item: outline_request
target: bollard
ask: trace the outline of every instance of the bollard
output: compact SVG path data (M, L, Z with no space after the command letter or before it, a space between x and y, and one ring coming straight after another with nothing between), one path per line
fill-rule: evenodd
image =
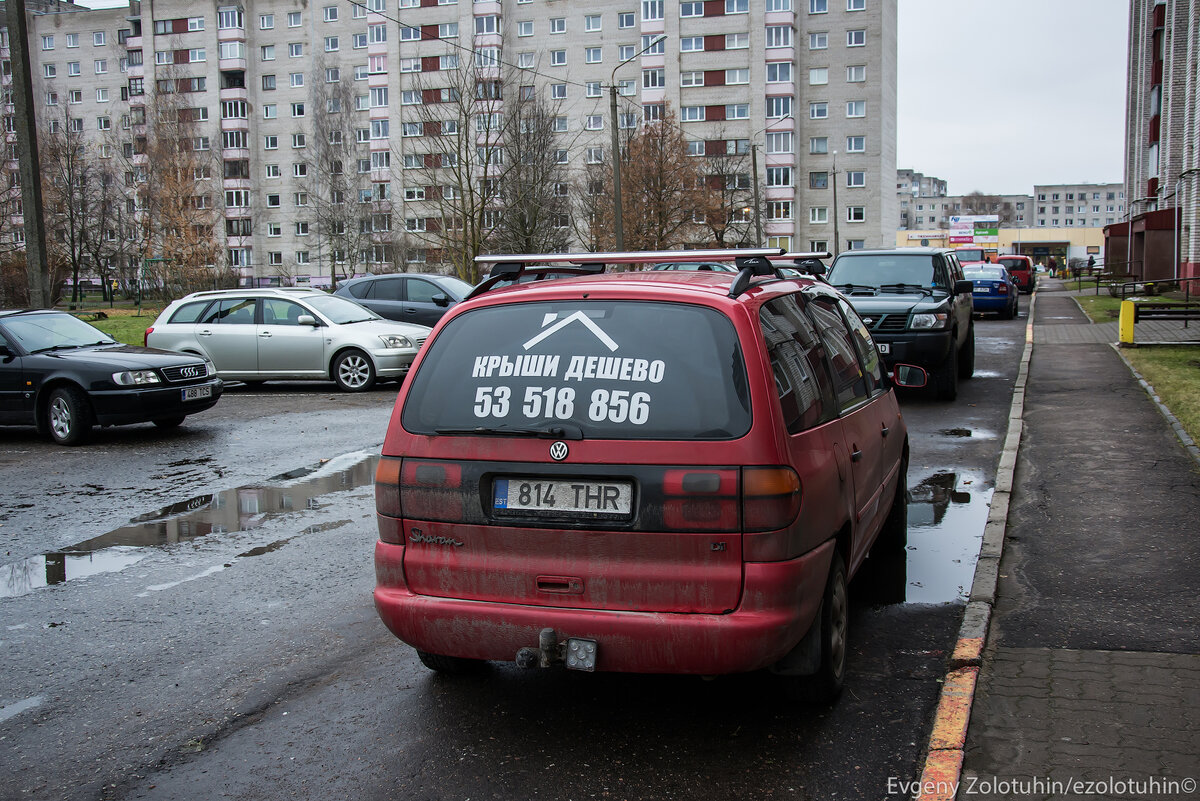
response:
M1134 326L1136 314L1136 310L1135 303L1131 300L1125 300L1121 303L1119 315L1119 343L1122 347L1134 345Z

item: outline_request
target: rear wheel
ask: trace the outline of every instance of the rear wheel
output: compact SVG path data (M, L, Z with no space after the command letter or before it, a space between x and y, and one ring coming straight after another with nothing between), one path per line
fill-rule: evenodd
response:
M849 606L845 568L841 555L835 552L823 598L820 614L821 634L821 646L820 667L813 679L814 688L820 699L833 700L839 695L844 685L846 669L848 637Z
M434 654L418 650L418 657L424 666L436 672L449 674L460 675L479 671L484 663L478 660Z
M366 391L375 383L375 368L369 357L362 350L350 349L339 354L332 366L332 376L341 390L351 392Z
M957 383L959 370L958 363L958 349L952 341L950 353L945 362L936 375L936 388L938 399L952 401L957 398Z
M89 436L92 428L91 409L86 396L79 388L72 386L63 386L52 391L47 402L46 414L48 431L52 439L60 445L77 445L83 443Z
M975 362L975 338L973 322L969 325L967 338L962 346L959 356L958 375L959 379L968 379L973 378Z

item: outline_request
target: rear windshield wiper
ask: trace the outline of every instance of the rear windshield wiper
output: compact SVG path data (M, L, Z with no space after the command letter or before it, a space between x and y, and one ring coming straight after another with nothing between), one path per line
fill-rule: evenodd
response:
M841 284L836 284L835 287L840 290L848 290L852 292L857 291L866 291L875 292L877 291L877 287L873 285L865 285L849 283L845 283Z
M894 291L915 291L923 294L932 295L932 290L920 284L906 283L895 283L893 284L884 284L879 287L881 290Z
M542 428L501 426L491 427L482 426L467 428L443 428L435 429L434 433L440 435L482 435L505 436L531 436L542 438L577 440L583 440L583 432L579 426L569 423L558 422Z

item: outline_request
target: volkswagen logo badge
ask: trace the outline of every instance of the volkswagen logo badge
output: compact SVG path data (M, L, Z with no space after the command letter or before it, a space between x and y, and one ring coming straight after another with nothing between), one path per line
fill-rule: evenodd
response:
M549 452L551 457L556 461L563 461L568 455L569 449L565 442L557 441L551 445Z

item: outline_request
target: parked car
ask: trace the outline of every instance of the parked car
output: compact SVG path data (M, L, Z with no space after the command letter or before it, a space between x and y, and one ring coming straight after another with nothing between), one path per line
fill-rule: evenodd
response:
M996 313L1004 319L1013 319L1019 314L1019 289L1005 268L998 265L975 265L964 269L965 278L973 282L973 308L976 313Z
M607 273L486 290L456 306L439 322L397 399L377 472L376 608L385 624L433 670L461 673L488 659L583 670L714 675L758 670L815 675L820 686L835 693L846 675L847 584L869 552L904 551L908 435L888 376L870 336L849 303L834 289L808 278L784 279L752 251L739 270ZM923 369L897 365L897 382L923 384ZM606 254L608 263L626 264L644 254Z
M963 267L973 264L977 264L990 263L990 259L988 254L983 248L973 247L961 247L953 250L960 263Z
M410 274L371 275L342 281L333 294L350 298L387 319L427 326L433 326L452 305L462 300L472 290L472 285L454 276L435 274Z
M973 377L975 357L972 295L974 286L964 275L955 250L935 248L906 248L891 250L857 250L840 253L829 270L828 281L846 293L851 303L864 320L887 363L905 362L920 365L928 370L940 398L953 401L957 396L957 381Z
M186 417L214 406L222 394L223 385L210 361L203 358L119 343L100 330L68 313L49 310L0 311L0 425L33 425L60 445L77 445L86 441L94 425L109 426L151 422L162 429L179 426Z
M196 292L169 304L146 331L146 345L201 355L212 361L221 377L251 382L281 379L332 379L343 391L366 391L379 379L402 378L429 332L429 327L389 321L351 300L314 289L263 288Z
M999 257L998 263L1006 269L1021 292L1028 294L1033 292L1036 287L1037 277L1031 257L1022 255L1010 254Z

